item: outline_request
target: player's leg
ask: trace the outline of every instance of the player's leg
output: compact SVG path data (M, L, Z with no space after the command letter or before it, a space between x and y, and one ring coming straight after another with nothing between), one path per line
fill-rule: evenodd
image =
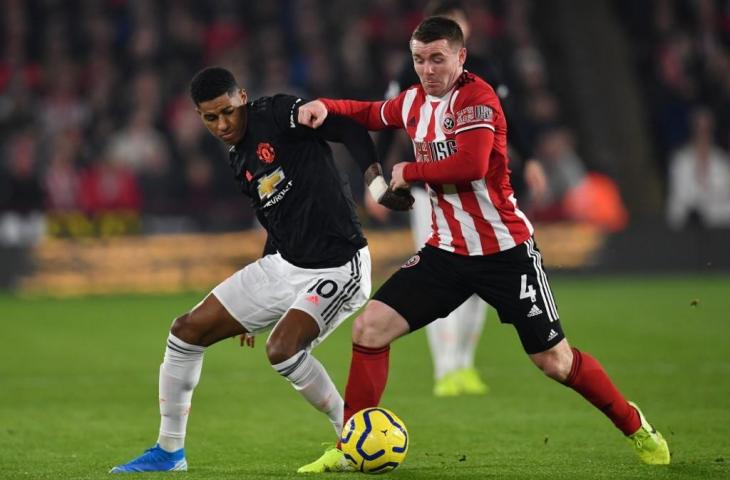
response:
M499 254L511 264L510 268L501 272L497 270L499 263L494 263L493 275L501 276L500 281L491 281L494 286L491 294L503 322L511 323L515 326L523 346L533 362L549 377L575 390L610 419L628 437L643 432L643 423L639 411L630 404L615 386L599 362L589 354L570 347L564 335L539 251L534 244L534 240L530 239L524 244ZM655 431L651 447L653 460L639 452L642 459L648 463L669 463L669 454L666 444Z
M377 292L353 325L353 345L351 365L345 393L345 421L354 413L364 408L377 406L384 390L387 379L390 343L399 337L427 325L435 319L446 316L471 295L459 283L457 270L451 262L456 255L427 246L402 266Z
M463 308L459 307L454 312L427 325L426 331L434 372L434 394L438 396L453 396L461 393L460 385L457 381L455 372L459 369L458 365L461 355L459 351L460 345L460 338L459 323L463 318L458 312ZM411 230L415 248L420 249L429 238L432 228L432 210L428 192L424 188L415 187L410 190L414 198L414 203L409 215Z
M488 390L488 386L484 383L475 367L475 356L486 317L487 307L486 303L476 295L473 295L451 315L456 314L458 318L457 333L458 354L457 359L457 378L461 386L462 392L466 394L485 394Z
M488 391L488 387L481 379L474 366L475 351L477 346L485 319L486 311L486 304L477 295L473 295L446 317L437 320L427 325L426 330L434 367L434 395L439 397L466 394L483 394Z
M670 460L670 453L665 439L646 420L636 404L628 402L612 381L600 363L588 353L570 347L564 338L559 344L546 351L529 355L533 362L548 376L576 391L594 406L606 415L623 434L629 439L638 455L646 464L668 464Z
M468 297L469 293L461 292L455 285L454 269L443 261L434 248L426 247L411 259L387 281L367 304L363 312L354 320L352 336L353 342L351 365L345 392L345 405L343 418L347 420L350 416L361 409L378 405L386 384L388 374L390 343L397 338L424 326L440 316L445 316ZM331 448L316 461L303 467L298 471L316 473L336 470L343 464L344 454L338 448Z
M410 327L406 319L390 306L378 300L374 299L367 303L365 310L356 318L353 324L352 338L353 342L351 364L345 391L345 405L343 419L347 419L356 412L364 408L378 405L386 384L388 375L390 343L399 337L410 332Z
M458 363L460 355L457 345L458 325L459 319L456 315L457 309L445 318L438 319L426 326L426 334L433 364L434 386L433 391L435 396L441 397L450 396L456 396L462 393L455 374L459 368Z
M203 359L204 350L209 346L223 339L246 333L246 329L237 321L232 316L214 295L209 295L189 312L182 315L175 320L168 336L163 362L160 367L159 394L161 421L158 443L164 450L173 451L183 447L193 391L199 380Z
M319 325L311 315L303 311L291 308L277 324L268 339L266 348L269 360L276 371L288 380L304 399L319 411L327 415L335 430L336 436L342 431L342 422L343 400L333 382L323 366L310 352L309 347L314 340L320 335Z
M205 348L221 340L246 332L245 328L233 318L214 295L209 295L190 311L175 319L168 337L164 356L159 373L159 402L161 418L157 445L131 461L113 468L112 473L156 471L187 470L187 464L184 451L184 441L193 392L199 380Z
M474 356L486 315L486 304L474 295L450 314L427 325L426 332L434 370L434 395L439 396L451 396L463 393L480 394L487 392L487 388L474 368ZM428 192L424 188L414 187L411 192L415 200L410 215L411 232L416 249L420 249L430 236L432 228L432 210Z
M434 392L438 395L437 390L442 390L445 395L455 395L459 394L455 383L450 384L454 387L449 389L446 381L443 387L439 389L439 381L445 378L447 374L457 369L457 340L455 311L447 317L435 320L426 327L427 338L433 364L435 388ZM414 198L414 203L409 213L411 233L416 250L420 250L428 239L431 232L432 212L428 191L419 186L411 188L411 193Z
M353 342L361 342L361 344L353 343L352 361L346 391L346 398L350 403L344 404L344 415L340 419L347 418L360 409L360 405L377 405L387 381L389 345L390 341L408 332L408 325L403 318L385 304L372 300L367 303L365 310L355 321L353 328ZM317 473L353 470L340 448L339 450L339 439L336 445L328 445L323 454L316 460L299 468L297 473ZM390 323L387 327L379 323L381 321ZM372 322L378 322L376 327ZM385 345L379 347L372 345Z
M277 324L267 344L267 349L274 368L292 382L293 386L317 409L328 415L339 439L343 422L343 400L323 366L311 354L311 349L322 341L368 300L371 288L369 250L365 248L360 250L350 263L342 268L319 272L303 289L284 319ZM353 468L333 441L320 458L299 468L298 473L321 473L331 471L349 471ZM293 336L305 339L299 345L299 350L287 339ZM305 334L297 333L304 330Z
M564 336L546 274L543 268L540 252L531 238L525 245L525 252L527 256L530 271L525 278L524 286L520 285L521 296L529 297L522 300L536 299L531 304L543 312L531 316L527 311L528 321L519 321L514 324L520 331L527 328L528 322L531 332L519 335L533 363L549 377L568 386L579 393L594 406L605 414L626 436L637 431L642 424L636 409L632 408L614 385L606 372L598 361L587 353L571 348Z
M640 426L640 421L637 411L631 407L612 382L603 368L597 360L588 354L571 347L564 337L559 343L544 351L529 354L532 361L549 377L575 390L593 405L604 413L625 435L629 435L637 431Z

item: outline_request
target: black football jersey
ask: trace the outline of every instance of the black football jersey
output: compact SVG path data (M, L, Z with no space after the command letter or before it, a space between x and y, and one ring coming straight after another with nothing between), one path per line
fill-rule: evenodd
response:
M355 252L367 244L355 211L355 206L346 176L336 167L330 147L317 131L297 123L297 107L306 102L299 98L287 95L276 95L272 97L263 97L248 103L246 133L242 140L230 150L230 164L242 192L250 197L257 216L268 233L268 241L288 262L303 268L323 268L343 265L352 258Z

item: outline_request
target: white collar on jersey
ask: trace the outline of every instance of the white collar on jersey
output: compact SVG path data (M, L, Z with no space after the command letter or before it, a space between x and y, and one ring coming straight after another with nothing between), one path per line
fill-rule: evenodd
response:
M455 88L456 86L455 84L454 87L445 93L443 96L439 97L427 94L426 97L426 101L431 102L439 102L443 101L448 100Z
M426 93L426 101L431 102L438 102L443 101L448 99L455 90L459 82L457 78L457 80L449 91L446 92L443 96L439 97L433 96ZM460 74L458 78L460 78L463 74L469 71L463 68L462 74Z

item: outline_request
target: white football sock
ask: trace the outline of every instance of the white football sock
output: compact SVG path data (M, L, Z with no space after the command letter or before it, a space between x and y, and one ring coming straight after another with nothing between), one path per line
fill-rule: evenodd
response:
M434 379L438 380L448 373L464 368L473 367L475 351L477 346L485 318L486 310L486 305L477 295L473 295L446 317L435 321L429 324L426 329L434 368Z
M344 402L331 379L320 362L313 357L309 352L303 350L286 360L273 366L277 372L288 379L296 390L315 408L327 415L335 430L338 438L342 430Z
M447 374L457 369L458 352L456 351L457 343L457 327L456 323L457 319L452 312L448 317L442 318L436 320L427 325L426 329L434 370L434 378L437 382Z
M193 391L199 380L203 361L204 347L188 344L169 333L163 362L160 367L159 384L159 400L161 419L158 442L163 449L171 452L183 448Z
M473 295L457 309L458 318L457 323L457 345L456 350L457 352L456 369L470 368L474 367L475 353L479 342L486 316L487 305L478 295Z

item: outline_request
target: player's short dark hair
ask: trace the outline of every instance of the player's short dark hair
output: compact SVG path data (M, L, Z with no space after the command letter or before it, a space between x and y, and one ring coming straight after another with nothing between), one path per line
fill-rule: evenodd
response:
M446 39L450 45L456 45L459 47L464 47L464 38L462 30L456 22L445 17L433 16L425 19L417 26L412 35L411 39L421 41L419 42L428 43L442 39Z
M195 74L190 84L190 96L197 106L202 102L208 101L216 98L226 93L230 94L234 93L240 88L237 83L233 74L225 68L215 66L213 67L207 67Z
M435 16L447 16L456 12L460 12L466 14L466 10L463 4L460 0L433 0L428 3L424 9L424 13L426 17Z

